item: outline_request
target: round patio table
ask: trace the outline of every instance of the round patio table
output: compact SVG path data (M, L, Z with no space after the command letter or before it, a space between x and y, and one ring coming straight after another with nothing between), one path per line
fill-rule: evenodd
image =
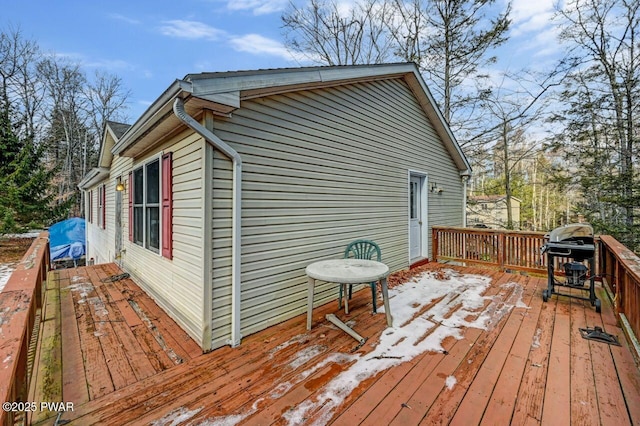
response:
M387 277L389 274L389 270L388 266L380 262L371 260L351 259L335 259L315 262L307 266L305 271L308 278L307 324L307 330L311 329L315 281L318 280L335 283L345 287L343 293L345 296L345 312L348 313L348 300L346 286L350 284L359 284L380 281L381 285L386 318L388 327L392 327L392 318L390 310L388 298Z

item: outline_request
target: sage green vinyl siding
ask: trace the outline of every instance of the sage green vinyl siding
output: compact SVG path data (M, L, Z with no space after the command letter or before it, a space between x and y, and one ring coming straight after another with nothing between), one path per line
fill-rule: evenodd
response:
M344 249L350 241L361 238L372 239L381 246L383 260L393 271L408 267L408 182L410 169L422 172L444 189L441 194L429 194L427 239L432 225L462 226L462 185L458 170L408 86L401 80L380 81L289 93L244 101L230 118L216 118L214 132L239 152L243 159L242 205L242 282L241 329L244 336L304 312L306 308L306 266L316 260L342 257ZM216 152L213 167L213 315L212 332L213 348L222 345L230 338L231 291L231 161ZM316 287L316 305L337 299L337 286L325 283Z
M115 157L112 167L112 174L114 178L121 174L127 180L127 189L123 197L123 245L125 252L122 258L123 268L133 276L137 282L171 317L201 345L205 331L203 301L204 294L203 269L205 248L202 236L204 231L204 215L202 201L204 187L202 173L205 151L205 143L202 138L191 132L183 132L151 153L134 161L124 157ZM151 158L158 158L159 153L173 151L173 259L169 260L159 254L128 241L128 195L131 187L128 181L128 173Z

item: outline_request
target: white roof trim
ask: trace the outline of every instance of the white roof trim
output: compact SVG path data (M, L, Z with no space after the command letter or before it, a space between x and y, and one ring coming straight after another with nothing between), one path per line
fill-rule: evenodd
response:
M91 169L78 185L81 190L86 190L109 177L111 171L107 168L99 167Z

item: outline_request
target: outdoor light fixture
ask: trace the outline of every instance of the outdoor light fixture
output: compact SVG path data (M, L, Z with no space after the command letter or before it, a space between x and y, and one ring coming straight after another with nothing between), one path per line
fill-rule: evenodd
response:
M432 193L441 194L443 191L443 189L438 186L437 183L434 182L430 184L430 189Z
M118 177L117 183L115 188L116 190L116 191L120 192L125 190L125 186L124 182L121 179L121 177Z

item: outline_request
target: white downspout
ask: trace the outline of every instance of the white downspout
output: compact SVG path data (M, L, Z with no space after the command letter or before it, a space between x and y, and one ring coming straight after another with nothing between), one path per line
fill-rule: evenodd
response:
M234 347L239 345L242 337L240 331L241 285L241 193L242 161L240 155L230 146L219 138L211 131L197 122L194 118L187 114L184 108L184 103L182 99L176 98L173 105L173 110L176 116L185 124L197 133L201 135L205 140L233 161L232 208L232 305L231 338L230 345Z
M468 183L471 176L467 173L461 175L463 186L463 222L462 226L467 228L467 197Z

